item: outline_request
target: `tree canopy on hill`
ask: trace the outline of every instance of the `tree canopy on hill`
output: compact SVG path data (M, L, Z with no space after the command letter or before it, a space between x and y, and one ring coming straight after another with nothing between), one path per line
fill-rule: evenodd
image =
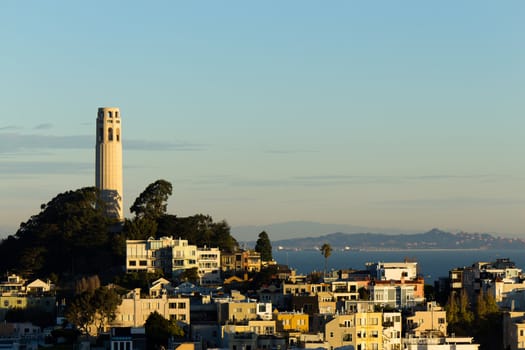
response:
M58 195L46 204L42 205L39 213L30 217L28 221L21 224L17 232L1 242L0 247L0 268L27 275L47 275L51 273L83 273L87 269L95 273L111 264L109 228L112 223L105 215L105 204L100 200L99 191L94 187L86 187L73 191L68 191Z
M238 243L230 233L230 226L224 221L214 222L211 216L202 214L197 214L189 217L178 217L174 215L164 215L159 218L157 222L158 226L157 237L164 236L174 236L174 238L179 238L188 240L189 244L193 244L198 246L217 247L225 251L232 252L238 248Z
M100 274L115 266L124 265L126 239L147 239L151 237L171 236L188 240L191 245L215 247L228 251L236 250L238 243L230 234L230 226L224 221L216 222L208 215L198 214L193 216L180 218L166 213L168 197L172 190L171 184L164 180L158 180L146 188L137 199L132 207L136 216L125 220L122 232L118 233L111 229L116 223L106 216L105 203L100 199L99 190L94 187L87 187L59 194L46 204L42 205L39 213L30 217L28 221L21 224L18 231L0 242L0 269L31 277L47 277L52 274L60 275L69 274L75 275Z

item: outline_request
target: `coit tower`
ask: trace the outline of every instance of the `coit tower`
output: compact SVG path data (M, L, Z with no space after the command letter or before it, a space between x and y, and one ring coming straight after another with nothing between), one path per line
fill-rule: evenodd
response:
M103 107L98 109L98 113L96 127L96 187L100 190L102 199L106 202L108 216L122 221L124 219L123 215L122 200L123 191L122 170L122 127L119 108L111 107Z

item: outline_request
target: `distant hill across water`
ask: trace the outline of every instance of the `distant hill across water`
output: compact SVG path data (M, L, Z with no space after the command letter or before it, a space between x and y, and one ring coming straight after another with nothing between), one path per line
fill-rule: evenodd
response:
M249 225L232 227L231 231L233 236L239 241L247 242L256 240L260 232L265 231L269 234L272 241L287 238L291 238L318 237L326 234L335 232L354 233L371 232L388 234L417 233L417 231L400 230L395 228L377 228L353 225L337 224L328 224L309 221L289 221L289 222L266 224L268 225Z
M267 229L271 239L273 248L288 249L298 249L302 250L317 249L324 243L328 243L335 249L366 250L387 250L438 249L525 249L525 240L518 238L501 237L486 233L468 233L464 232L454 233L443 231L439 229L435 229L422 233L395 233L391 234L379 233L348 233L338 232L320 235L316 237L292 237L287 239L275 240L272 239L272 231ZM245 242L247 246L254 246L257 233L254 238Z

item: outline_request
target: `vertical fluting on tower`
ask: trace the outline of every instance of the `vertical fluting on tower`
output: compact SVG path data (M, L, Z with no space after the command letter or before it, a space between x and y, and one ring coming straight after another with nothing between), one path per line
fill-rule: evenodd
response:
M100 190L102 198L106 203L108 217L124 220L122 204L123 189L122 170L122 127L119 108L109 107L103 107L98 109L96 128L96 187Z

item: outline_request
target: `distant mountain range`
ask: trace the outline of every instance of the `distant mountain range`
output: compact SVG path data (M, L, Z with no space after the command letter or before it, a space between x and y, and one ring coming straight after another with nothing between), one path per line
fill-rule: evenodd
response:
M260 232L265 231L268 233L272 241L285 238L317 237L325 234L334 232L355 233L370 232L390 234L413 233L417 233L417 231L401 230L394 228L379 228L340 224L327 224L309 221L288 221L290 222L277 223L262 225L249 225L232 227L231 231L233 236L239 241L247 242L256 240Z
M272 241L273 248L288 249L317 249L324 243L328 243L335 249L366 250L394 250L417 249L525 249L525 240L517 238L510 238L496 237L487 233L464 233L466 232L454 233L447 232L437 229L433 229L425 233L405 234L361 233L345 233L339 232L313 237L294 238L281 240L276 240ZM249 246L254 246L254 242L245 242Z

